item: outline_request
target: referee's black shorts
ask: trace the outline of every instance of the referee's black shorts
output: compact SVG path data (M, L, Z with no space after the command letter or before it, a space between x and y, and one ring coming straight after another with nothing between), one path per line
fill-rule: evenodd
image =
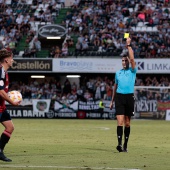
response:
M115 98L115 105L116 115L134 116L134 104L135 100L134 95L133 93L129 94L124 94L116 93Z

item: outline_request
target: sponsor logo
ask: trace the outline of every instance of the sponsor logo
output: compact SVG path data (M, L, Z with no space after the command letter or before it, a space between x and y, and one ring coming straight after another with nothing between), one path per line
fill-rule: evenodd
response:
M38 101L36 107L38 111L45 111L47 108L47 103L44 101Z
M14 63L12 67L11 67L9 71L17 71L21 70L22 71L52 71L52 60L27 60L21 59L23 60L17 59L16 58L16 63Z
M137 69L140 70L144 70L145 69L144 66L144 62L139 62L135 63L137 64Z
M47 37L53 37L57 36L61 37L65 35L66 33L66 29L62 26L53 24L51 25L46 25L39 28L38 33L39 35L46 38Z
M63 113L59 113L55 112L55 117L64 118L76 118L77 116L77 114L75 113L66 113L68 112Z
M54 118L55 116L55 114L53 110L48 110L50 111L46 113L47 118Z
M170 70L170 66L169 63L153 63L151 64L147 64L147 70L148 70L163 71L161 70L165 71L169 71Z
M8 109L9 112L11 117L16 117L21 118L19 117L23 118L21 117L26 118L28 117L31 118L35 117L40 118L45 118L45 116L44 112L34 112L33 110L25 109L12 108Z
M80 119L84 119L86 117L86 113L83 111L78 111L77 113L77 117Z
M68 69L71 70L92 70L93 63L92 62L88 62L78 61L79 62L75 61L67 61L61 60L60 63L60 69L63 70L67 69L68 71Z

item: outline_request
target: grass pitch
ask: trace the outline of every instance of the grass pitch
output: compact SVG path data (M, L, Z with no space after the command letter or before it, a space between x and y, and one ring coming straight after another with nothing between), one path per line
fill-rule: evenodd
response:
M166 121L151 120L132 120L131 125L131 133L128 147L129 153L118 153L115 147L117 146L116 127L116 120L88 120L54 119L13 119L15 130L10 141L5 150L6 155L14 161L12 163L8 163L0 161L0 169L5 170L9 169L16 170L34 170L48 169L67 170L71 169L76 170L93 170L105 169L112 170L132 170L136 169L145 170L170 170L170 136L169 132L170 126L170 122ZM1 132L3 131L2 125L0 128Z

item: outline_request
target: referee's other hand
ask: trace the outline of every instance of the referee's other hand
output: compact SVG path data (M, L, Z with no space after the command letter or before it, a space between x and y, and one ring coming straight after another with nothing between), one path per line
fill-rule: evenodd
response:
M113 108L113 103L110 103L110 110L114 109Z

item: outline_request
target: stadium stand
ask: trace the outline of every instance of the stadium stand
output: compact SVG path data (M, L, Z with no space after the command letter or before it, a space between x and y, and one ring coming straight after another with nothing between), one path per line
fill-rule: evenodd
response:
M78 53L78 56L86 55L97 56L119 56L124 48L123 32L130 32L131 37L136 40L132 46L138 49L135 50L140 52L144 45L146 49L146 58L155 57L169 57L169 45L167 44L168 30L164 27L168 27L169 23L169 2L159 1L135 1L136 3L133 1L95 1L81 0L77 8L72 7L72 17L69 21L69 28L71 36L72 33L83 34L85 40L85 35L89 37L86 41L88 45L88 50ZM160 32L162 23L166 24L163 27L165 28L164 35ZM75 25L77 18L81 23L78 29ZM163 38L162 42L155 41L155 37ZM99 44L95 44L95 40L96 36L99 40ZM166 55L160 54L160 51L167 51ZM167 45L162 49L163 40ZM136 58L140 57L138 53L134 53ZM153 47L147 46L152 42Z
M27 49L32 50L35 46L34 41L37 37L39 25L43 25L58 24L63 26L67 29L67 33L61 45L60 41L58 45L60 47L61 53L59 57L85 57L89 56L94 57L117 57L121 55L125 46L123 35L125 32L129 32L131 36L134 40L132 46L134 49L136 58L140 58L140 53L144 45L146 52L145 58L165 58L170 56L170 43L169 38L170 26L169 22L170 14L170 2L161 0L156 1L152 0L147 1L145 0L127 1L121 0L117 1L109 0L82 0L76 1L69 7L64 5L64 1L58 0L6 0L5 3L0 6L1 15L0 38L2 48L5 47L10 49L14 52L15 56L23 57L23 55ZM41 47L41 51L37 50L34 56L29 56L41 58L51 57L50 52L51 48L47 47L45 48L39 39ZM63 46L67 46L68 50L67 55L62 53ZM72 40L72 45L68 44ZM82 39L78 38L82 35ZM82 40L80 43L78 39Z
M113 75L109 77L107 76L86 75L84 78L82 75L82 79L79 87L75 82L71 83L68 78L64 83L61 83L59 79L53 79L49 80L45 79L43 82L39 82L39 81L35 79L27 82L21 81L13 81L10 87L9 91L13 90L17 90L21 91L22 94L24 99L54 99L61 100L64 95L67 99L71 99L75 100L79 98L80 97L84 97L88 100L93 99L98 99L103 98L106 100L111 100L111 98L114 86ZM163 89L163 87L170 87L170 83L169 76L165 75L166 76L160 75L161 76L147 75L137 75L135 86L139 86L156 87L161 87L158 91L157 95L160 96L160 95L164 95L166 97L160 97L169 102L170 98L170 93L169 89ZM142 99L149 97L145 91L146 90L147 92L147 89L142 89L142 92L141 90L137 91L135 95L139 98L144 98ZM153 97L157 97L155 93Z

